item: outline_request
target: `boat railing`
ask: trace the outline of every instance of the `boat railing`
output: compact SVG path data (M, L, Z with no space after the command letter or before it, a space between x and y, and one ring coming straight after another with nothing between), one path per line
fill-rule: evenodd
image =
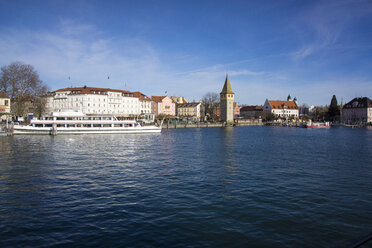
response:
M162 127L163 123L165 119L165 117L163 117L163 118L160 125L160 130Z

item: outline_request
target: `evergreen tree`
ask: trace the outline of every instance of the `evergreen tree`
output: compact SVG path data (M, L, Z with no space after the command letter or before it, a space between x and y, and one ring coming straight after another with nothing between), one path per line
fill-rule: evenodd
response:
M336 96L334 95L333 95L330 106L329 107L327 115L328 115L328 120L331 121L336 121L340 114L340 110L338 105Z

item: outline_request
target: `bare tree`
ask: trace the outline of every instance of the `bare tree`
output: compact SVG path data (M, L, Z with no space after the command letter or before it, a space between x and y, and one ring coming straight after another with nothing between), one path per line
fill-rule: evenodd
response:
M328 111L328 107L327 105L325 106L315 106L314 110L313 111L310 115L310 118L314 121L323 121L327 118L326 117Z
M205 105L205 109L206 115L207 115L214 120L218 119L217 118L216 113L216 109L220 101L219 94L218 94L214 92L208 92L203 96L202 100Z
M9 65L1 67L0 85L0 89L6 92L10 97L12 101L12 113L18 116L24 116L28 112L30 108L37 108L42 109L45 101L41 100L41 96L48 92L48 87L41 81L37 72L32 65L25 64L21 62L14 62ZM36 107L38 103L40 106Z

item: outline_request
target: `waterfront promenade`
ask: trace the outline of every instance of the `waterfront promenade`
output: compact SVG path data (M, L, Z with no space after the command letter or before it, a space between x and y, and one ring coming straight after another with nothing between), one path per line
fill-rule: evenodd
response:
M266 124L257 120L251 120L253 121L248 121L233 123L235 124L217 123L164 123L163 125L163 129L168 129L187 128L204 128L217 127L236 126L261 126Z

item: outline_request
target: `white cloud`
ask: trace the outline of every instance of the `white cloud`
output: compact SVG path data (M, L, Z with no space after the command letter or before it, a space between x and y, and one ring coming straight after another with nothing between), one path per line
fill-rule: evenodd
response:
M89 26L80 26L75 23L68 27L68 22L64 22L61 28L53 32L47 31L41 31L19 30L1 29L0 38L0 62L3 66L14 61L21 61L33 65L39 72L43 80L53 89L69 86L71 84L95 84L96 86L119 87L123 87L124 82L129 82L136 83L143 88L148 83L154 83L161 76L163 68L155 51L148 45L144 42L133 39L121 40L115 40L111 38L103 38L98 35L94 37L87 37L85 33L100 33L99 31L95 32L94 28ZM110 76L110 82L106 81L108 76ZM67 81L70 75L71 81Z
M41 77L53 90L65 87L86 85L99 87L125 89L142 92L149 95L162 95L167 91L169 95L185 96L189 100L199 100L207 92L221 92L227 71L238 102L249 104L262 104L266 98L277 99L283 99L289 94L296 96L299 100L311 104L328 103L328 98L334 94L347 97L349 95L372 91L366 80L350 80L350 86L345 78L341 83L337 79L312 85L302 85L293 78L288 72L284 71L253 70L246 66L251 60L244 60L223 64L219 64L184 72L172 62L177 61L182 65L193 66L198 58L190 54L179 54L172 58L163 53L161 57L156 50L148 43L135 37L126 38L107 37L93 26L81 25L75 21L64 21L58 29L52 31L38 30L18 30L0 27L0 65L7 65L14 61L21 61L33 65L39 72ZM309 56L315 48L310 45L296 54L299 58ZM167 56L167 61L173 61L166 63L162 58ZM337 92L331 91L337 88Z
M349 35L344 31L365 16L372 14L372 5L367 1L349 0L339 1L321 1L316 4L312 5L304 10L299 12L297 17L292 22L292 26L297 34L300 42L300 47L290 54L293 59L298 60L304 59L314 54L325 53L330 48L340 41L343 37Z

